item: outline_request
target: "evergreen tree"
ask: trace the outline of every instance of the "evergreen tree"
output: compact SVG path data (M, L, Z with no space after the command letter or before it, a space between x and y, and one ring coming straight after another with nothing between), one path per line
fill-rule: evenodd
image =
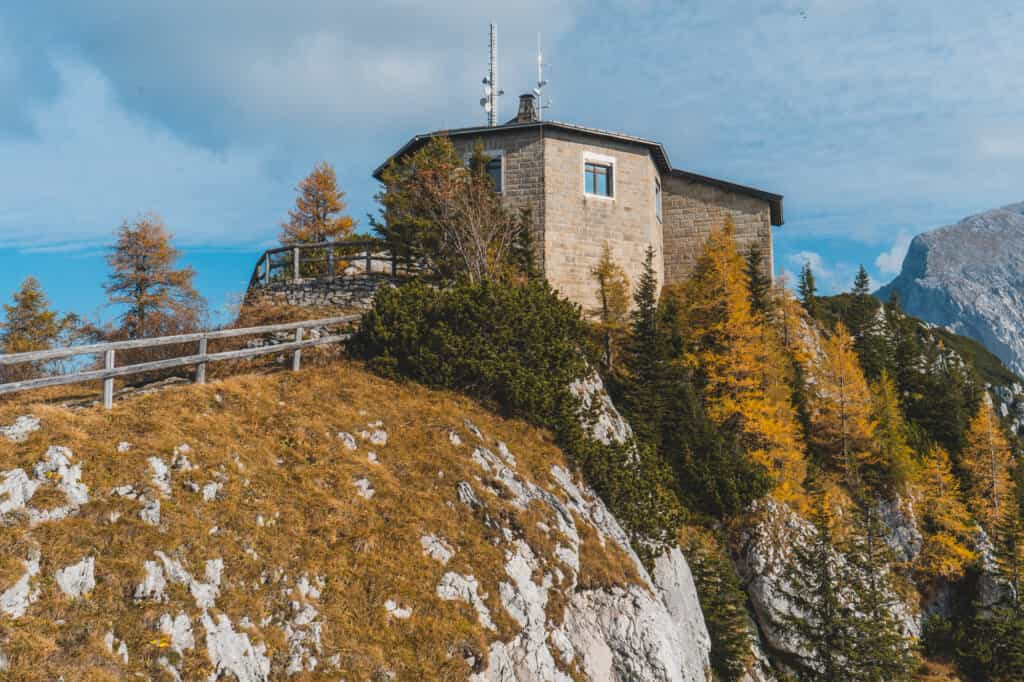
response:
M597 285L596 294L598 305L590 311L596 319L602 337L604 370L611 370L613 366L613 346L614 336L620 332L629 312L629 281L623 269L614 261L609 244L606 242L603 247L601 259L589 272Z
M933 446L923 457L917 482L920 500L917 506L924 542L920 553L915 562L915 570L925 581L938 580L954 581L962 577L966 566L975 559L975 554L970 548L976 528L964 502L958 479L954 475L948 453L939 446Z
M983 526L991 535L999 528L1008 514L1016 511L1016 505L1012 504L1012 481L1011 474L1012 454L992 406L991 400L986 396L970 426L966 439L966 444L960 455L960 463L967 476L967 489L970 506Z
M203 300L193 286L195 272L191 267L175 268L181 253L171 245L172 235L167 232L160 217L153 214L141 217L132 224L125 221L116 233L116 242L110 249L107 261L111 269L105 288L111 303L123 307L123 311L119 317L121 334L130 339L192 331L198 328L203 307Z
M889 345L889 336L883 319L879 319L880 302L870 294L870 278L865 268L861 265L855 278L850 298L849 309L844 317L865 375L871 381L877 381L883 372L889 368L891 349Z
M654 387L662 383L667 357L667 351L665 335L659 324L657 275L653 265L654 251L650 245L646 252L642 271L634 293L634 307L630 314L631 330L625 362L628 373L624 394L624 401L631 418L631 426L640 439L657 449L661 447L660 425L663 421L665 412L664 398Z
M812 318L815 318L817 314L817 289L812 269L809 262L805 262L801 271L798 283L798 289L803 307Z
M75 328L78 322L74 315L62 316L49 308L50 304L38 280L30 276L23 281L18 291L13 294L13 304L4 304L5 320L0 326L0 346L5 354L44 350L53 346L64 333ZM2 366L3 381L15 381L27 379L44 369L44 365L39 363Z
M757 315L764 317L770 317L773 305L771 286L771 278L765 271L764 255L759 244L754 244L748 251L745 258L745 268L744 273L747 280L752 311Z

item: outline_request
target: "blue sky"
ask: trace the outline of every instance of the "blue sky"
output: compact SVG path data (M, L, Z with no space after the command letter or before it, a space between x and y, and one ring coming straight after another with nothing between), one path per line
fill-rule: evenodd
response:
M846 287L861 262L879 285L894 276L912 235L971 213L1024 200L1024 2L1003 0L973 3L908 0L896 3L867 0L607 2L411 2L340 3L335 1L276 3L209 2L141 3L126 0L62 3L41 0L0 6L0 298L34 273L59 308L103 317L103 247L120 221L151 210L164 216L216 315L223 315L244 287L257 254L272 242L294 196L293 186L321 158L334 164L354 217L365 227L377 188L369 172L415 132L483 122L477 102L486 65L488 22L499 23L502 118L513 116L516 96L533 85L536 32L541 31L550 63L551 118L648 137L664 143L675 166L786 194L786 225L776 230L776 267L793 271L809 258L828 292Z

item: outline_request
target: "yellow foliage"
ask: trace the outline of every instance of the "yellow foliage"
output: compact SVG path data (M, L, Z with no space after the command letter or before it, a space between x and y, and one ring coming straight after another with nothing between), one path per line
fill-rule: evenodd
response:
M788 367L778 335L766 328L751 310L744 260L736 246L733 223L729 219L723 229L712 232L685 289L685 299L681 304L683 333L689 337L688 358L698 367L704 381L704 400L709 417L720 426L729 423L737 423L741 443L752 458L765 466L775 482L774 496L803 507L802 485L806 468L796 415L791 403L786 371Z
M356 222L348 215L340 215L347 205L343 200L345 193L338 188L335 172L331 165L324 161L315 166L309 175L300 182L296 189L298 195L295 201L295 208L289 211L289 220L281 224L282 232L280 239L282 244L289 244L335 240L345 237L352 233Z
M1012 482L1010 471L1012 457L1009 445L995 415L990 399L986 396L968 430L967 442L961 454L961 464L968 477L968 499L972 510L989 533L993 533L1002 519L1010 512L1010 499Z
M965 566L975 559L975 554L968 548L975 525L963 501L958 480L954 474L948 454L941 447L935 446L923 458L915 486L919 516L924 537L924 543L915 565L916 570L926 578L943 578L952 581L962 576Z

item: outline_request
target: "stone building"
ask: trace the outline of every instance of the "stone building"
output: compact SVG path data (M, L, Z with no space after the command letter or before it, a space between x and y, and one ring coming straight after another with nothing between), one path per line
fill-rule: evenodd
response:
M438 131L414 136L373 173L379 179L388 162L414 152L432 138L448 135L459 152L468 156L479 141L491 160L487 168L509 208L530 208L538 260L552 286L587 309L597 302L590 270L598 262L605 242L633 282L638 278L648 244L655 249L655 266L662 284L683 281L692 269L708 234L732 216L741 250L760 244L769 276L772 270L772 227L783 224L783 199L780 195L673 168L663 145L646 139L554 121L539 121L533 95L522 95L518 115L504 125Z

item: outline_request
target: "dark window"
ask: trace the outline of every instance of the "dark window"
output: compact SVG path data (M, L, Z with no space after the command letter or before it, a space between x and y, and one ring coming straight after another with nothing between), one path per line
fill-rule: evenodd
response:
M613 172L612 165L589 162L585 162L585 192L594 195L610 197L613 195Z
M491 178L496 192L500 194L503 190L502 181L502 156L499 155L488 160L486 167L486 171Z

